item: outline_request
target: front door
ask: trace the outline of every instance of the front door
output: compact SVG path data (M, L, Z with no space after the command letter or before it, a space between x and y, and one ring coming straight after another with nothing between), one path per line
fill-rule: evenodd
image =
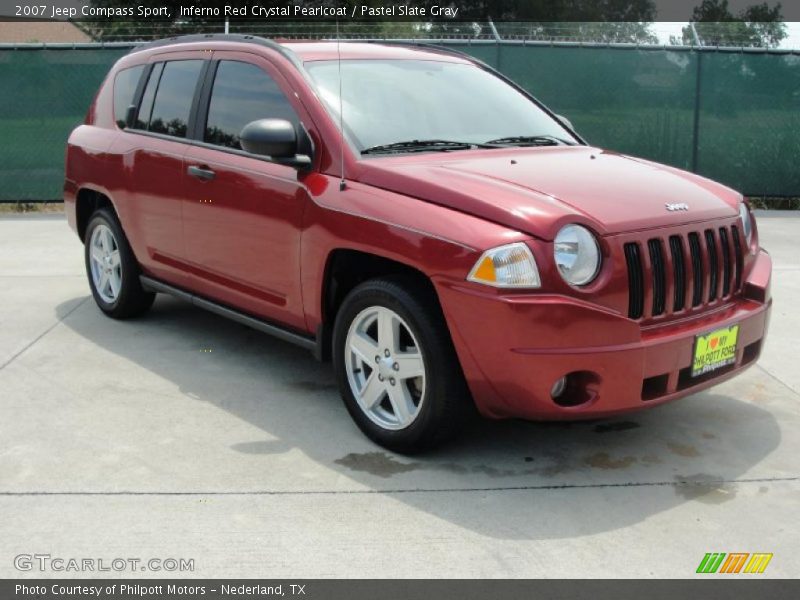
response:
M183 213L186 254L193 277L191 288L200 295L263 318L279 321L296 329L304 329L304 321L300 285L299 245L303 211L309 197L297 169L242 154L238 135L247 123L262 118L286 118L298 127L301 119L282 88L287 85L267 60L251 54L228 52L215 52L209 78L213 78L201 145L192 146L184 156L186 191Z

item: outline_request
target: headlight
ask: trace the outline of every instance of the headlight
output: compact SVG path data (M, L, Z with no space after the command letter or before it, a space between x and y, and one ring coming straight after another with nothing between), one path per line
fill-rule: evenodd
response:
M601 260L599 246L594 235L587 229L579 225L567 225L560 230L554 241L554 258L559 271L566 282L574 286L581 286L590 283L599 272Z
M742 221L743 231L748 247L751 245L753 228L752 223L752 218L748 209L745 203L741 201L739 211L739 215Z
M526 244L519 242L490 249L483 253L470 272L467 279L474 282L501 288L540 288L540 278L535 260L530 250Z

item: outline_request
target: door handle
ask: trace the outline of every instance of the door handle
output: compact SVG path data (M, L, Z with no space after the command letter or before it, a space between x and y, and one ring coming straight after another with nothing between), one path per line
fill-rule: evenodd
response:
M211 169L198 166L188 166L187 173L192 176L202 180L212 180L215 176L215 172Z

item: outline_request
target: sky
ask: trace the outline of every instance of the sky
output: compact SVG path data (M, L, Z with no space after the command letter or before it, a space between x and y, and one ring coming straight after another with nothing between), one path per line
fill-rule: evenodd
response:
M668 44L671 35L681 38L682 28L687 24L684 22L656 22L651 25L651 29L659 38L659 43ZM787 37L781 43L780 48L789 49L800 49L800 23L796 22L786 22L787 32Z

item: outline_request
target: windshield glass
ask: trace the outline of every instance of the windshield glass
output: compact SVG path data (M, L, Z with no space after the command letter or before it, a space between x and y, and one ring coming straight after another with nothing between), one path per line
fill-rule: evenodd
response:
M492 74L474 65L420 60L342 60L341 71L344 121L347 135L360 151L378 146L414 140L444 140L474 144L479 144L503 138L526 136L550 136L572 143L578 142L565 128L517 90ZM337 61L314 61L305 64L331 114L339 119L339 66Z

